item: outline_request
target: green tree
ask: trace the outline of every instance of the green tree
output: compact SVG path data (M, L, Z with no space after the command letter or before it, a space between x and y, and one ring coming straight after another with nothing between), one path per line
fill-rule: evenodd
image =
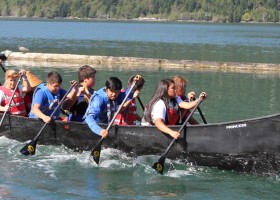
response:
M43 17L52 18L59 17L63 18L68 17L93 18L106 18L129 19L141 17L145 17L166 18L170 20L196 20L232 22L248 21L271 22L279 22L280 0L58 0L2 0L0 3L0 16L39 17Z

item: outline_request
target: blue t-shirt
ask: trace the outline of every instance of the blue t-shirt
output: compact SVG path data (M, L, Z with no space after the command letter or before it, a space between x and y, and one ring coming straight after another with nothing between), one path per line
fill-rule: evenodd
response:
M60 88L57 94L53 94L45 87L47 86L43 86L40 88L37 89L39 90L36 90L32 100L32 108L34 104L40 104L40 108L41 112L48 116L50 116L58 104L61 99L63 98L67 91L62 88ZM59 117L60 113L60 109L57 109L56 113L53 116L54 119L56 119ZM35 114L31 111L29 114L29 117L32 118L37 118Z
M184 101L185 102L189 102L189 101L188 97L184 96L183 97L179 96L176 96L176 101L178 105L182 102Z

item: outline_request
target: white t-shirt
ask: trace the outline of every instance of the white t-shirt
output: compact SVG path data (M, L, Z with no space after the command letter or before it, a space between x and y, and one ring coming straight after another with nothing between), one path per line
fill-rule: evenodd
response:
M152 110L151 115L153 123L154 123L156 119L161 118L159 119L163 119L163 121L165 121L166 113L166 106L163 100L160 99L160 100L155 103Z
M4 93L1 89L0 92L0 104L8 98L8 96L4 94ZM21 97L24 98L25 94L25 93L22 92L23 85L19 85L19 89ZM13 90L10 91L13 93Z
M163 121L165 121L166 113L166 106L163 100L158 100L153 106L151 114L152 119L153 123L154 123L156 119L161 118L159 119L163 119ZM141 125L146 126L150 126L151 124L147 122L142 122Z

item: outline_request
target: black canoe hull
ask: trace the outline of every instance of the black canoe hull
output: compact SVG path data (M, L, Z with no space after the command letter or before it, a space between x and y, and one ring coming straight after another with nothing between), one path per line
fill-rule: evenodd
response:
M203 166L208 166L244 172L250 172L260 174L276 174L280 169L280 114L277 114L269 116L239 121L203 125L189 126L182 131L180 139L173 146L167 157L173 159L182 159L183 161L190 162ZM161 155L173 139L168 136L158 131L156 127L130 126L112 126L109 135L103 143L103 148L115 148L134 155ZM46 127L39 139L38 144L53 145L63 145L76 151L91 150L100 138L100 137L92 133L86 124L75 122L65 122L57 121L55 125ZM28 140L32 140L40 130L44 123L39 120L16 116L7 115L0 129L0 136L4 136L8 138L24 142ZM172 126L171 129L178 130L181 126Z

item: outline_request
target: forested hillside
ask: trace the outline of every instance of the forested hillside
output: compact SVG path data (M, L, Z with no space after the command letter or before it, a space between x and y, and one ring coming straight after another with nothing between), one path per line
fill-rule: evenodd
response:
M244 21L248 22L252 21L257 22L279 22L280 6L280 0L0 0L0 15L3 17L29 17L52 18L83 18L106 19L124 19L147 18L174 20L196 20L203 21L226 22L237 22Z

